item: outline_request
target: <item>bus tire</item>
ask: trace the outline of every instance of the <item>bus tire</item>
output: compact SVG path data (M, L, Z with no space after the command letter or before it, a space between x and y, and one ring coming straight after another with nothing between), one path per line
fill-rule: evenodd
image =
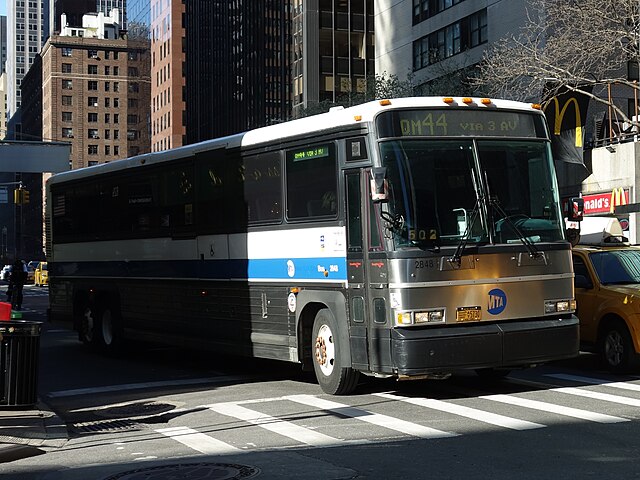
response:
M96 322L94 329L96 336L96 342L98 347L106 353L116 353L120 349L122 341L121 324L120 318L116 311L112 306L107 304L99 309L96 316Z
M624 373L629 371L635 367L637 363L637 357L629 330L623 321L619 319L608 323L601 333L599 345L599 351L603 364L611 371L617 373Z
M359 372L341 364L340 357L343 339L339 336L335 318L326 307L317 312L313 325L312 336L312 353L314 369L318 383L324 392L333 395L343 395L351 393L356 388L359 378Z
M78 336L80 341L84 344L90 347L94 347L97 343L96 328L96 314L94 306L91 302L85 304L77 308L78 322Z

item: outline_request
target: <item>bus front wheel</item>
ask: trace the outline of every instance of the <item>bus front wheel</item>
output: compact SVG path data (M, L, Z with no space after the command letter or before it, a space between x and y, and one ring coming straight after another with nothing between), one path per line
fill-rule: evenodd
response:
M356 388L360 373L351 368L342 365L340 360L342 341L339 336L335 319L329 310L325 308L317 312L314 322L312 335L313 363L316 377L320 386L325 393L336 395L344 395L350 393Z

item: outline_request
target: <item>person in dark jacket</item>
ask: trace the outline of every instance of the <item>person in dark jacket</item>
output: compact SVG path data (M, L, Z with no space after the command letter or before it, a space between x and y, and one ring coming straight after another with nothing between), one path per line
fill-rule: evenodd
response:
M25 264L21 260L17 260L13 263L9 281L9 285L8 289L11 293L11 297L12 309L21 311L23 299L23 287L27 278L27 269Z

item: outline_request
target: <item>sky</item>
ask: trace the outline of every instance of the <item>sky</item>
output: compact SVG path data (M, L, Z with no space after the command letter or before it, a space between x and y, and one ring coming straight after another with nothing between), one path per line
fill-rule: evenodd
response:
M0 16L5 16L7 15L6 0L0 0Z

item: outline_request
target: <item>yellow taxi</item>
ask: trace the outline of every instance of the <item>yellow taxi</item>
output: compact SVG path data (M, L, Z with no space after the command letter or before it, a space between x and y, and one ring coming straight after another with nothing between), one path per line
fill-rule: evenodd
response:
M583 349L598 352L605 366L613 372L625 372L633 369L639 365L640 353L640 247L629 245L617 220L614 218L606 220L602 227L593 232L581 232L579 244L573 248L573 261L575 276L575 294L577 305L577 313L580 323L580 333Z
M35 270L34 275L34 284L37 286L41 286L48 285L48 277L47 262L39 262Z

